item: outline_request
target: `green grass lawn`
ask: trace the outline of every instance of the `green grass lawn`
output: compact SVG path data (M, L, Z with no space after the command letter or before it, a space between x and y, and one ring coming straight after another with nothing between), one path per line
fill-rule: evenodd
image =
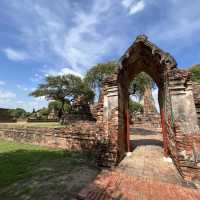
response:
M26 144L22 144L14 142L9 142L4 140L0 140L0 199L5 200L26 200L24 199L42 200L51 199L56 200L67 199L65 200L73 199L81 188L87 185L91 180L95 178L99 171L93 164L93 159L84 154L57 149L51 149L34 145Z

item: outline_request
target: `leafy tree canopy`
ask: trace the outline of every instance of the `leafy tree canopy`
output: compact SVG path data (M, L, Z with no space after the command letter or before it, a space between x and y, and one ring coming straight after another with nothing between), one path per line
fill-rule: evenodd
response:
M104 79L113 73L117 65L117 63L113 61L105 63L101 64L98 64L93 67L87 72L84 80L89 86L89 87L95 91L97 90L100 92ZM145 90L145 86L146 88L149 84L151 88L155 88L155 83L149 75L144 72L139 73L136 77L132 82L130 86L130 94L134 94L140 98L143 96Z
M15 108L17 109L10 109L9 112L11 116L15 118L26 117L26 111L24 109L20 108Z
M48 108L49 112L53 111L53 109L56 113L57 112L62 108L62 103L59 101L51 101L50 103L49 101ZM68 101L66 100L63 108L64 110L64 112L69 112L70 108L70 101Z
M191 77L192 81L200 83L200 64L196 64L198 65L195 65L190 68L189 69L189 70L192 74L192 79Z
M61 103L61 107L59 113L59 118L63 117L64 111L64 106L67 101L73 102L76 98L80 96L84 96L86 101L89 102L93 102L94 98L94 94L92 90L86 85L80 77L70 74L66 74L68 75L56 76L47 76L45 80L45 83L39 85L37 89L30 94L31 96L38 97L44 96L47 100L51 100L60 101Z
M141 112L139 113L143 112L143 105L135 101L133 101L130 97L129 100L129 111L132 113L134 113Z
M78 96L83 95L87 96L88 100L88 101L92 101L94 97L94 95L92 91L85 85L80 77L70 74L66 74L68 75L58 76L50 76L46 77L45 83L39 85L37 89L29 95L37 97L45 96L46 100L57 100L63 102L67 99L68 100L72 101L78 97Z
M140 98L141 100L141 98L144 94L146 87L148 86L153 89L157 86L156 85L152 78L146 73L144 72L139 73L136 77L135 77L130 86L130 94L134 94Z
M95 91L98 90L99 92L102 86L102 82L103 84L104 79L113 73L116 67L116 62L112 61L109 62L95 65L86 73L84 81L85 80L86 84L87 83L89 87Z
M49 112L48 108L42 107L44 108L39 109L37 112L42 116L48 116Z

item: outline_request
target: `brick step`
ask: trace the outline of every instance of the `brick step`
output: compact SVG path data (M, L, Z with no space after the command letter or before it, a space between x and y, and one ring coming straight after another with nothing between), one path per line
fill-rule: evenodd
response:
M200 191L193 189L186 188L178 185L170 184L165 183L139 177L125 175L122 171L118 170L111 170L113 171L104 170L98 175L96 179L79 193L77 199L80 200L141 200L175 200L173 199L180 200L184 200L188 199L193 200L200 200Z

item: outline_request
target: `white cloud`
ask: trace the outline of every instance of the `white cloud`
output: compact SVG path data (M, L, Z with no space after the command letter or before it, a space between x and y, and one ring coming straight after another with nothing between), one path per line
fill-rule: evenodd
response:
M110 5L107 1L96 1L95 2L91 10L91 12L87 13L84 11L79 10L77 11L74 19L75 25L65 36L64 57L69 63L73 68L75 70L81 72L80 66L84 66L89 67L94 64L98 62L101 56L101 52L105 53L112 49L112 45L114 45L114 37L108 36L107 37L100 34L96 27L99 25L103 17L109 9ZM101 2L105 2L102 5ZM89 37L91 39L85 39ZM101 41L101 43L98 42Z
M26 92L30 90L30 89L22 85L18 84L17 83L16 87L21 90Z
M44 76L38 73L36 73L33 75L34 76L30 78L30 81L33 82L41 82L44 77Z
M25 52L10 48L7 48L3 50L6 55L8 59L15 61L21 61L25 60L29 58L28 54Z
M51 69L49 69L44 71L46 76L51 75L56 75L54 76L59 75L72 74L76 76L78 76L82 78L83 78L83 75L78 72L73 70L69 68L63 68L59 70Z
M128 8L129 14L129 15L133 15L143 10L144 9L146 4L145 3L143 0L122 0L122 4L127 10Z
M135 0L122 0L121 2L124 7L129 8L132 4L134 1Z
M25 100L21 100L17 101L13 104L12 104L8 102L8 103L4 105L4 107L11 108L15 108L19 107L25 109L25 110L30 112L34 109L33 108L37 110L44 107L47 107L48 103L48 101L43 98L35 98L29 97L29 98Z
M2 89L0 89L0 100L3 100L12 99L16 97L16 94L12 92Z
M8 104L11 104L12 106L14 99L15 101L16 95L16 94L10 91L8 91L4 89L0 88L0 107L9 107Z
M48 102L42 97L43 98L25 97L21 97L21 99L19 99L15 93L11 91L6 90L2 88L0 88L0 107L5 108L14 108L12 109L19 107L24 109L28 111L32 111L33 108L38 109L43 108L41 107L46 107L48 104Z
M200 14L199 9L200 5L200 1L196 0L193 1L193 3L186 1L184 3L180 0L171 0L172 5L170 5L168 10L165 14L162 20L157 23L153 24L148 28L147 33L151 38L155 38L156 43L161 42L171 43L174 44L172 45L177 47L177 49L185 48L185 46L189 45L193 45L197 44L200 30ZM162 30L162 34L160 34L161 29ZM176 43L173 42L175 41Z
M144 1L140 1L136 3L135 2L135 6L134 4L130 7L129 14L132 15L137 13L143 10L145 6L145 5Z
M63 68L59 74L62 74L60 75L65 74L72 74L78 76L83 77L83 75L71 69L67 68Z
M1 86L7 84L3 81L0 81L0 84Z
M32 111L34 107L36 110L41 108L43 107L47 107L48 103L48 101L43 98L25 97L21 97L21 98L19 101L15 93L8 91L0 89L0 107L5 108L14 108L12 109L19 107L25 109L27 111Z
M16 39L16 46L23 46L22 50L14 49L10 40L4 51L9 59L19 61L29 58L47 65L48 67L41 72L41 66L29 66L36 69L37 73L32 76L31 81L39 83L43 81L44 75L46 73L58 74L69 73L82 76L87 69L94 64L120 56L127 47L138 33L144 33L165 49L168 44L172 44L169 50L175 52L176 47L181 49L183 45L194 45L198 46L199 42L198 35L200 31L199 20L200 22L200 14L199 9L200 5L199 0L195 0L191 3L190 1L174 0L167 1L145 0L122 0L118 1L98 0L84 1L66 1L60 0L52 1L49 5L49 0L31 0L27 1L10 1L3 10L6 10L7 16L12 30L17 30L9 34ZM142 14L134 19L126 15L127 12L129 15ZM36 105L36 100L31 101L32 105ZM25 106L30 101L23 101ZM142 12L145 8L145 14ZM149 19L145 16L151 16ZM194 50L198 52L199 48ZM70 66L65 68L61 66ZM191 51L188 55L193 54ZM162 10L167 7L165 11ZM19 97L23 100L25 98Z
M31 58L45 60L50 62L50 65L56 66L57 70L63 70L58 66L69 66L74 71L82 75L88 68L97 63L102 61L102 58L107 54L117 48L119 40L114 35L106 33L106 28L104 27L103 31L99 31L99 26L102 25L102 21L107 20L110 13L110 8L115 4L111 1L103 0L96 0L91 2L90 8L86 10L83 8L81 3L74 6L67 1L60 1L60 7L65 8L65 12L59 10L59 13L55 8L53 12L47 5L33 1L26 1L15 3L12 7L14 10L10 13L15 13L14 17L16 24L16 26L21 34L20 38L31 53ZM105 31L105 33L101 32Z

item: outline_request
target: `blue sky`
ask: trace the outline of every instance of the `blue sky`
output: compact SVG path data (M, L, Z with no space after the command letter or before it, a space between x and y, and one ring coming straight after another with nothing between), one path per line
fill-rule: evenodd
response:
M200 0L189 1L177 0L68 0L0 0L0 107L22 107L30 111L34 108L38 108L46 105L47 103L44 99L29 97L28 95L43 79L47 74L54 74L73 73L82 76L94 64L111 60L118 60L138 34L145 34L155 43L164 50L171 53L176 59L180 67L187 67L200 62Z

